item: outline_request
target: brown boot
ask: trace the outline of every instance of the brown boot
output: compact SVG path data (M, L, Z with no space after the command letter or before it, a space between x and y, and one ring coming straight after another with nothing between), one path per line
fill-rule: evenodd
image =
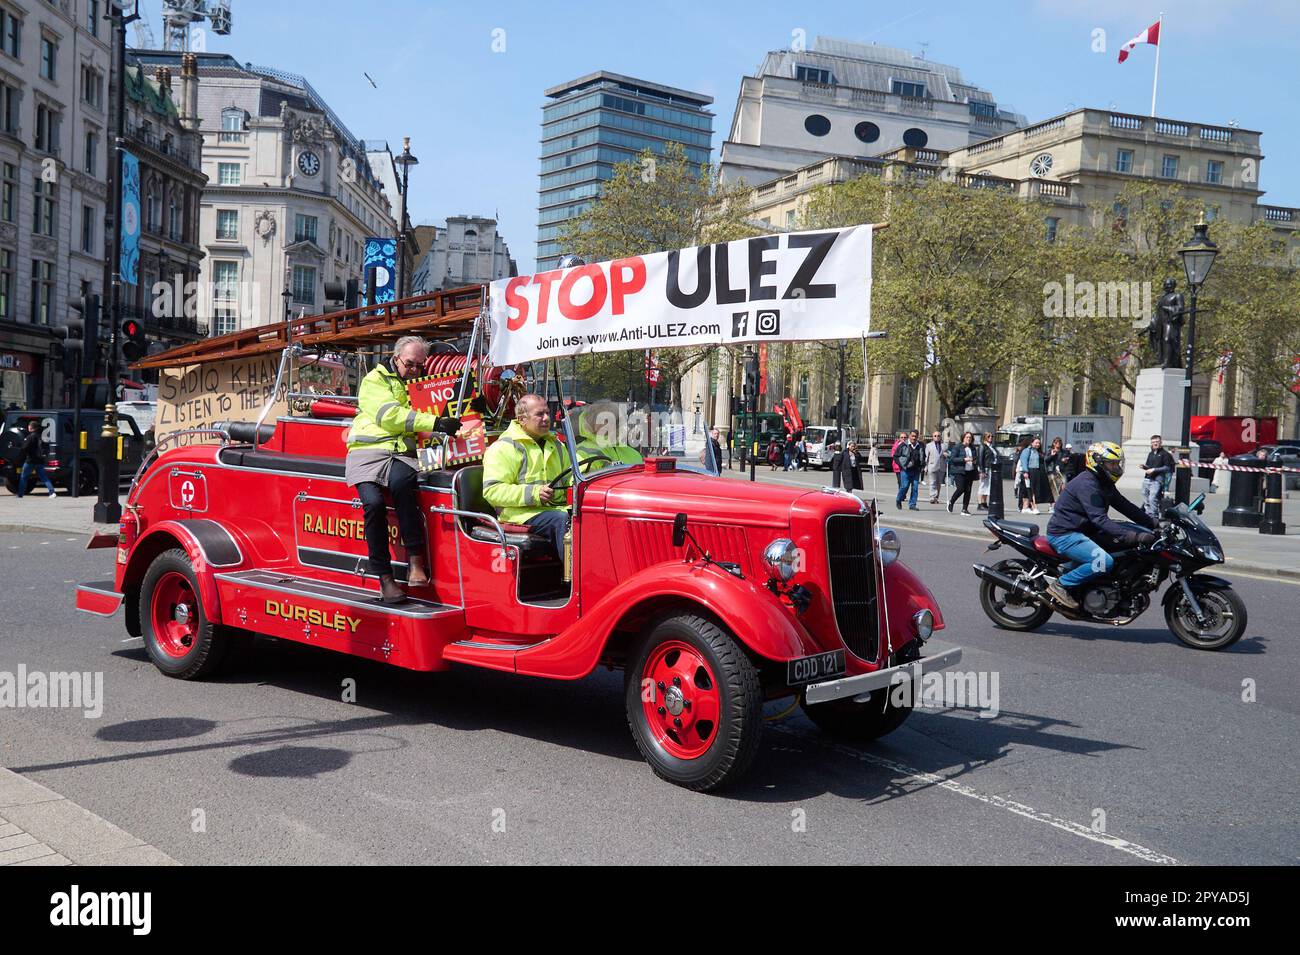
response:
M406 599L406 594L396 582L392 574L379 576L381 592L379 602L386 605L393 605L403 603Z
M406 585L412 588L427 587L430 581L429 575L425 564L423 555L411 554L408 557L409 567Z

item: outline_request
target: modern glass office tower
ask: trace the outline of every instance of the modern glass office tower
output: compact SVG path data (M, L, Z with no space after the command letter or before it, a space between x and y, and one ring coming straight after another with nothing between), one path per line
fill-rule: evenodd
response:
M661 156L670 142L682 143L689 161L700 166L710 161L713 114L707 107L714 101L708 96L607 71L599 71L544 91L548 101L543 107L537 255L537 272L553 268L564 253L558 241L564 223L583 212L600 193L606 180L612 178L614 164L633 160L646 148Z

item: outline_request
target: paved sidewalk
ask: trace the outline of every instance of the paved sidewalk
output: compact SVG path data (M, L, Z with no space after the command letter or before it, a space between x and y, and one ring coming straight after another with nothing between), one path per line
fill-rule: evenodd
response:
M1300 580L1300 493L1289 491L1284 494L1283 519L1287 526L1287 535L1264 535L1253 529L1222 526L1222 514L1227 505L1226 490L1207 497L1204 519L1223 544L1227 569ZM964 517L959 513L948 514L945 501L930 506L924 488L918 498L918 510L896 509L894 503L898 483L891 471L875 475L875 490L884 525L940 531L986 540L993 539L982 523L987 514L974 509L979 496L973 491L971 500L972 516ZM757 481L816 489L831 484L830 471L787 472L775 470L764 464L757 467ZM1040 515L1022 515L1017 512L1010 481L1004 481L1005 517L1037 523L1044 532L1050 515L1045 506L1040 506ZM864 472L862 497L872 496L873 480L871 472ZM723 469L723 477L748 480L749 473ZM1131 500L1141 503L1135 494L1128 494Z
M74 498L62 491L52 500L42 486L37 493L30 492L20 499L0 486L0 532L22 532L78 534L88 537L95 530L116 530L115 525L100 525L93 522L93 513L96 500L95 496Z
M179 865L174 859L109 822L22 775L0 767L0 865Z

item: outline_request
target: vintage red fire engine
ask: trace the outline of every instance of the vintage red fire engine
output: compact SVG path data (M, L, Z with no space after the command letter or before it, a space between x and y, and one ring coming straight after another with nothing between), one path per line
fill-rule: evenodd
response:
M420 482L431 583L397 606L380 605L376 578L368 572L359 501L343 479L348 399L313 398L288 388L292 411L264 423L219 424L172 440L137 473L123 510L113 580L78 587L77 607L107 617L124 608L127 633L141 637L154 664L166 675L191 680L214 672L235 642L255 632L420 671L470 666L561 680L582 679L600 665L624 670L627 720L639 751L660 777L695 790L710 790L742 776L759 746L765 702L798 699L811 720L828 732L869 740L896 729L911 712L888 688L920 671L952 665L961 650L925 656L924 644L944 621L927 587L900 561L897 535L877 527L875 511L850 493L745 483L691 469L680 457L649 456L635 465L603 461L597 470L578 451L581 412L570 412L559 425L571 460L557 486L567 486L572 512L571 540L561 560L522 527L501 524L483 497L481 465L427 471ZM478 314L477 298L458 310L446 301L409 300L403 308L317 317L211 340L169 360L197 363L233 354L285 352L280 372L312 349L383 345L413 331L445 339L458 330L454 316ZM394 568L402 581L407 560L393 528ZM489 372L484 383L502 385L500 372Z

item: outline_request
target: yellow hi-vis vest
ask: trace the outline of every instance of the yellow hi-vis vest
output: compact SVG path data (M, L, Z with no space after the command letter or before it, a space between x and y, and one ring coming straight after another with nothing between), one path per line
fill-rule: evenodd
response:
M568 455L557 437L549 436L539 443L527 433L517 421L512 421L508 428L485 452L483 470L483 498L497 510L502 522L522 524L546 510L567 510L560 492L555 492L560 504L539 500L538 489L554 480L569 467Z
M366 449L385 450L397 453L411 453L416 449L415 433L435 430L438 418L435 414L412 410L405 382L385 362L379 364L364 377L358 389L358 412L352 423L347 442L348 450Z

